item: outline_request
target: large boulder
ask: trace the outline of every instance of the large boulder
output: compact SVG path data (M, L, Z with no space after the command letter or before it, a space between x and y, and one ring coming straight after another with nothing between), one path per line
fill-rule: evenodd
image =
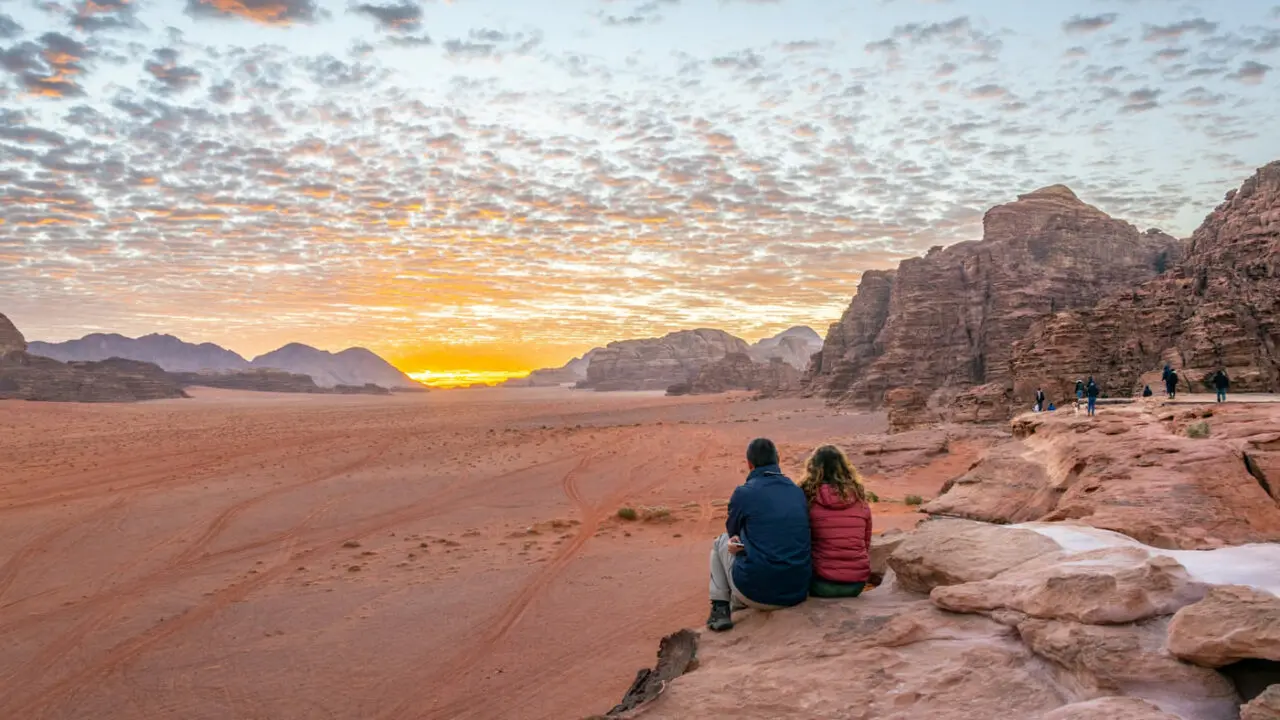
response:
M1168 650L1178 657L1201 666L1219 668L1249 658L1280 661L1280 597L1246 586L1214 587L1203 600L1180 610L1169 625Z
M1022 639L1033 652L1064 669L1072 679L1071 685L1096 692L1140 697L1182 717L1204 720L1234 720L1240 700L1231 681L1217 672L1181 662L1163 649L1166 620L1158 620L1138 625L1103 626L1049 620L1029 619L1018 624L1017 629Z
M1058 311L1091 307L1105 296L1154 278L1178 251L1178 241L1160 232L1144 232L1080 201L1067 187L1053 186L1020 196L1015 202L995 207L985 215L983 239L930 250L926 256L902 261L895 273L866 273L843 319L829 330L822 354L811 367L807 384L812 393L854 405L878 405L891 388L914 387L927 397L940 388L964 388L989 384L1012 387L1011 359L1014 342L1022 338L1037 320Z
M1204 584L1193 579L1185 568L1173 558L1153 554L1139 547L1110 547L1076 553L1055 553L1044 555L986 580L933 588L931 598L939 607L956 612L988 612L1000 609L1014 610L1036 618L1059 619L1094 624L1127 623L1170 614L1203 598L1207 589Z
M732 353L748 353L749 348L746 342L723 331L711 329L699 329L671 333L660 338L641 339L613 342L593 353L587 368L587 377L578 386L599 391L640 390L665 390L671 386L690 382L703 367Z
M966 520L938 519L923 524L907 536L889 558L888 564L894 572L898 586L908 591L927 593L938 586L955 585L989 579L1011 568L1041 556L1062 549L1056 542L1034 531L1001 527Z

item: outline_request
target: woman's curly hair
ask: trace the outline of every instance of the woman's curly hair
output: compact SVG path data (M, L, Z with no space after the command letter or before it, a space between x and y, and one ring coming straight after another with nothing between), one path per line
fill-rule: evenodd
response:
M836 489L842 499L847 501L852 498L860 502L866 502L867 497L861 478L846 456L837 446L825 445L816 449L807 462L806 476L801 486L810 502L814 501L822 485L831 485Z

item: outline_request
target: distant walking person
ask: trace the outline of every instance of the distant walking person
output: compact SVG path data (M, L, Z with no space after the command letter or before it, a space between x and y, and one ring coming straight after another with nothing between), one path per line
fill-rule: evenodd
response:
M1045 394L1042 389L1038 388L1036 392L1035 401L1035 412L1043 412L1046 406L1046 399Z
M1099 388L1092 376L1090 376L1085 390L1087 397L1087 411L1089 416L1094 416L1096 413L1096 403L1099 393Z
M1168 396L1169 399L1176 399L1176 395L1179 377L1175 369L1169 368L1165 374L1165 383Z
M706 626L713 631L726 631L733 627L731 614L734 607L774 610L799 604L808 596L811 574L811 545L808 501L804 491L780 471L778 453L773 441L758 437L748 445L746 456L749 472L745 482L734 490L729 501L725 533L715 540L710 555L710 586L711 612Z
M1219 369L1213 378L1213 384L1217 393L1217 402L1225 402L1227 391L1229 387L1229 377L1224 369Z
M1077 400L1083 399L1085 394L1085 383L1081 380L1078 379L1075 384L1075 388Z

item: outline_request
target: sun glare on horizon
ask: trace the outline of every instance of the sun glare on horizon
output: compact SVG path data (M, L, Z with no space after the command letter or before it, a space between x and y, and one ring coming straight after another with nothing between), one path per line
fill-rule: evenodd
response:
M480 384L485 385L495 385L514 378L526 377L530 371L484 371L462 370L425 370L405 373L411 378L429 387L445 389L464 387Z

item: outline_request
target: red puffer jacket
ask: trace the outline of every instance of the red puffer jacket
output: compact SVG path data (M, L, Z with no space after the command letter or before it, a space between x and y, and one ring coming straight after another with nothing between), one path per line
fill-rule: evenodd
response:
M818 577L829 582L844 583L866 582L870 576L870 560L869 553L872 531L872 519L869 505L854 498L842 500L836 487L823 484L810 507L813 570Z

